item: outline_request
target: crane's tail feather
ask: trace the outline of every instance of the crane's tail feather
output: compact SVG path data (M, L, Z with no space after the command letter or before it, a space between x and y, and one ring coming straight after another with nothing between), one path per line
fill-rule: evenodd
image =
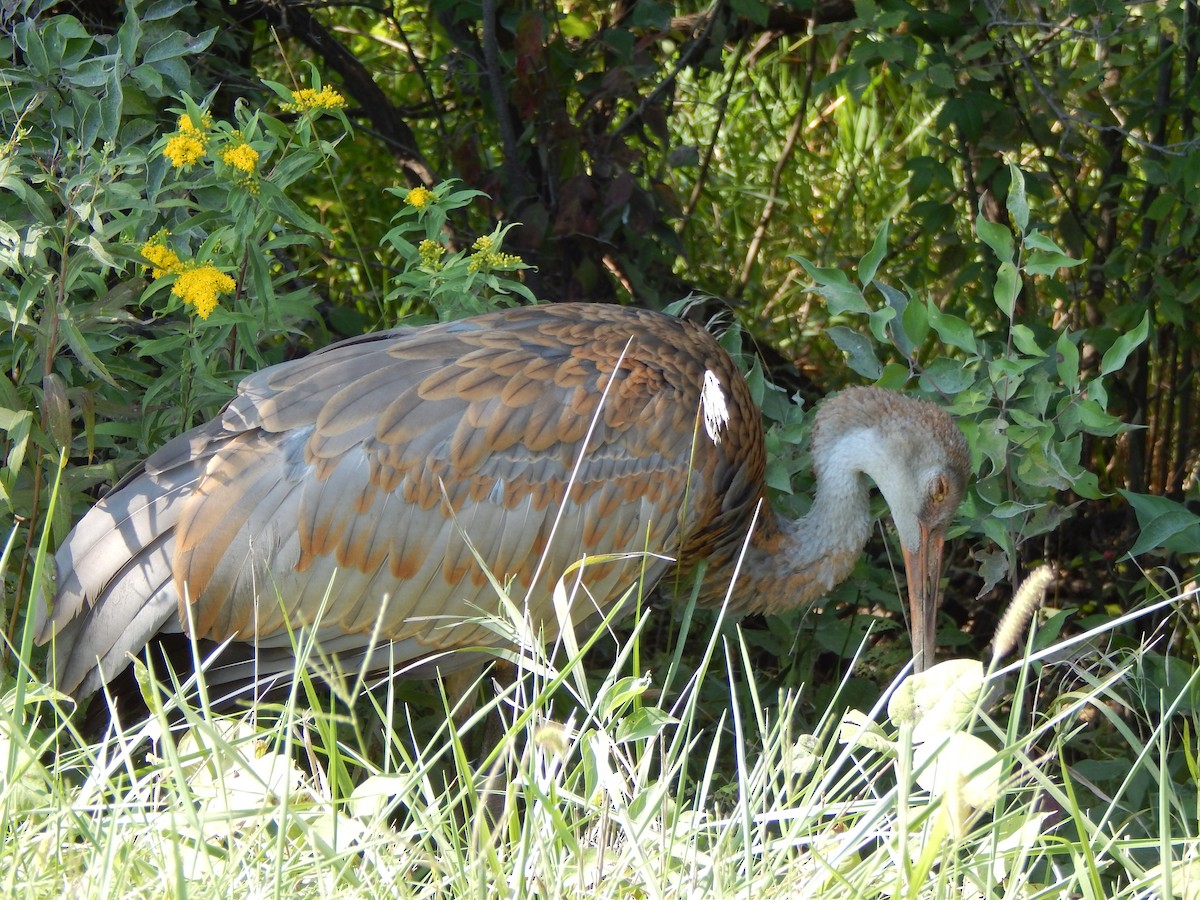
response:
M172 575L172 560L179 495L189 490L196 477L194 466L181 469L170 479L153 478L143 472L104 499L85 515L55 555L57 582L54 600L49 606L41 596L37 597L35 626L38 643L45 644L53 640L53 673L58 689L81 697L98 689L107 678L128 665L127 653L139 650L178 613L179 597Z

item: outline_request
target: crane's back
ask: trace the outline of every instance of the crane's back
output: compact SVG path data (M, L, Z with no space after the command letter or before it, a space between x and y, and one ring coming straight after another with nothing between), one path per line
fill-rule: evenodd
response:
M56 637L55 668L60 689L87 695L116 674L157 634L179 634L243 644L242 662L222 668L220 677L235 685L291 668L291 631L313 627L324 649L355 666L371 647L387 665L421 664L444 653L497 640L477 619L499 605L485 567L551 636L558 627L549 599L550 587L583 556L631 555L587 564L572 616L577 620L617 600L630 585L652 584L672 568L664 557L681 558L680 571L707 557L714 578L724 577L762 493L765 462L759 414L733 361L705 331L670 316L586 303L509 310L424 328L402 328L347 341L249 376L221 416L165 445L85 516L57 553L58 590L50 613L41 608L40 640ZM707 420L701 397L711 391Z

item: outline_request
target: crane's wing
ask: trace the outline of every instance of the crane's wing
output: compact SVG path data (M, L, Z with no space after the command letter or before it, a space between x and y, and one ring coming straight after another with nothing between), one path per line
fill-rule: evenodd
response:
M666 316L612 307L563 305L515 310L419 329L399 329L344 342L246 378L223 415L167 444L84 517L56 555L59 584L50 615L41 610L40 640L55 636L59 688L84 695L110 678L157 633L181 630L203 639L244 641L261 648L289 649L289 631L316 625L325 650L350 655L381 639L394 663L496 640L477 620L498 605L496 593L470 546L517 603L527 602L534 620L557 631L549 590L570 566L585 555L634 554L585 566L576 619L612 602L639 579L657 581L686 534L689 546L711 551L716 535L761 494L762 448L757 412L734 365L705 332ZM725 420L704 426L700 397L707 370L727 394Z

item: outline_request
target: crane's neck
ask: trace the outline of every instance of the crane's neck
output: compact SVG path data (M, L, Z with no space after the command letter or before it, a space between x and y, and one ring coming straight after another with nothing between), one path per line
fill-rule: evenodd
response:
M888 454L875 428L856 428L814 443L815 498L807 515L795 521L777 518L764 503L757 529L748 546L733 595L740 610L769 613L796 608L820 598L850 574L867 541L872 525L868 476L885 489L895 481L892 471L899 463Z

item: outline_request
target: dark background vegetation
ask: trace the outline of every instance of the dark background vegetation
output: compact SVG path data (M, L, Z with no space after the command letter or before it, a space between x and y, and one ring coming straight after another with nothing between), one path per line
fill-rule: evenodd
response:
M525 284L543 301L629 302L659 308L694 294L693 316L741 326L740 346L763 398L780 505L804 507L803 419L787 401L795 393L806 403L846 384L875 379L935 396L959 416L972 443L977 478L951 553L943 646L981 650L1013 585L1031 565L1050 560L1061 574L1050 603L1110 617L1154 590L1141 567L1168 564L1158 582L1173 591L1200 549L1200 521L1186 507L1196 499L1197 324L1200 164L1197 130L1200 9L1195 2L949 2L930 12L904 2L530 3L468 2L325 4L285 0L21 3L0 14L8 93L0 113L7 142L0 200L5 379L0 379L0 484L13 525L3 559L4 623L15 644L33 581L33 554L51 512L51 544L113 478L163 440L214 413L243 371L412 314L437 314L391 289L400 262L384 237L401 202L387 187L434 186L450 178L489 195L450 216L443 235L453 249L512 221L505 248L526 260ZM344 93L353 132L287 191L310 218L275 216L237 246L210 239L230 211L199 190L169 196L171 174L154 143L173 128L184 95L226 121L272 106L263 79L301 88L315 79ZM800 682L854 649L872 614L899 619L898 595L880 542L855 580L805 621L749 622L766 666ZM135 248L160 228L166 216L194 248L226 252L239 282L238 299L203 329L146 284ZM894 668L903 651L884 641L880 659ZM60 454L66 463L57 505L50 502ZM1159 649L1192 658L1185 641Z

